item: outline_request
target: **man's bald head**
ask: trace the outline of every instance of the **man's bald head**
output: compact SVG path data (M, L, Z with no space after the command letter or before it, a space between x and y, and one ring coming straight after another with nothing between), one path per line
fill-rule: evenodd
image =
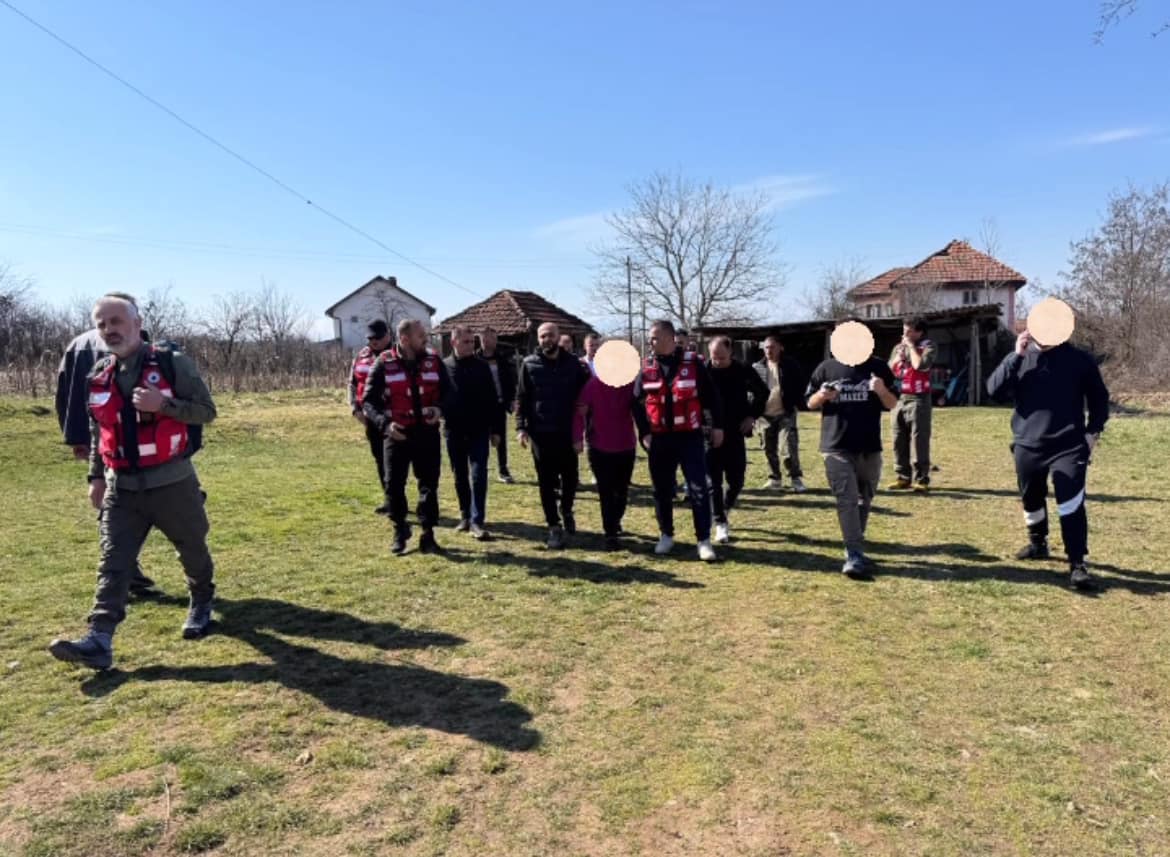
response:
M538 327L538 339L541 350L551 354L557 349L559 337L559 326L554 322L545 322Z

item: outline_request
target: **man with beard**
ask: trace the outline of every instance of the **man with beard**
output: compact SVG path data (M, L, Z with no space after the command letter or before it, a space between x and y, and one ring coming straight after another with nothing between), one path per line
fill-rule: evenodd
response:
M487 486L487 468L490 445L498 445L500 438L495 432L500 422L497 411L500 407L488 363L474 354L475 337L470 327L458 326L451 331L450 338L452 353L444 362L450 382L450 393L443 405L445 438L460 511L460 520L456 527L458 532L469 532L476 540L485 540L490 537L485 529Z

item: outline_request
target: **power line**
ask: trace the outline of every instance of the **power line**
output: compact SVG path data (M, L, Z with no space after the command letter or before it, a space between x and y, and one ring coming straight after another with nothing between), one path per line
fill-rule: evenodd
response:
M300 200L347 229L371 242L392 255L436 278L476 297L484 297L477 292L453 280L393 249L379 239L333 212L315 203L307 196L195 125L164 104L160 102L12 4L9 0L0 0L1 4L102 72L222 151L262 176L289 194Z

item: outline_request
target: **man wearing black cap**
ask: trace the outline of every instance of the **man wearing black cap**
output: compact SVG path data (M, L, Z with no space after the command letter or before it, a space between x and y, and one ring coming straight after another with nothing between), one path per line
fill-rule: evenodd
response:
M376 514L388 514L389 506L385 499L386 484L383 448L384 440L382 433L378 429L364 414L362 408L362 398L370 370L379 354L390 346L391 340L386 321L377 319L368 324L367 344L357 354L351 366L347 395L349 407L355 419L364 425L367 439L375 461L383 498L382 504L376 508Z

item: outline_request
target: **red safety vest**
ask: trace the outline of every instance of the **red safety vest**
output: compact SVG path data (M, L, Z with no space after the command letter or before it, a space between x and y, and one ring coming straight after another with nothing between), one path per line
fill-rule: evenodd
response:
M99 451L105 465L115 470L128 470L133 465L125 450L125 433L122 423L122 411L125 401L115 381L116 361L112 355L89 381L89 410L100 428ZM137 466L141 469L156 466L183 455L188 441L187 424L159 412L152 414L135 411L137 419ZM137 386L155 386L165 398L173 398L174 390L162 371L157 350L151 345L143 360L142 370Z
M672 432L696 431L702 428L702 407L699 397L697 383L699 367L695 352L684 352L681 361L669 387L670 404L669 413L667 407L667 391L662 371L656 358L652 356L647 359L641 373L642 388L645 394L645 408L652 434Z
M353 378L355 385L355 397L356 403L360 408L369 373L379 353L374 351L368 346L363 346L356 356L353 366Z
M902 394L911 395L931 394L931 379L929 370L915 369L909 360L900 360L895 364L894 375L899 381ZM920 355L929 341L924 339L915 348Z
M416 424L411 385L411 376L401 359L395 347L382 354L385 384L384 391L384 411L391 420L405 427ZM424 355L418 358L415 364L420 408L437 407L440 401L440 374L443 370L439 356L429 349Z

